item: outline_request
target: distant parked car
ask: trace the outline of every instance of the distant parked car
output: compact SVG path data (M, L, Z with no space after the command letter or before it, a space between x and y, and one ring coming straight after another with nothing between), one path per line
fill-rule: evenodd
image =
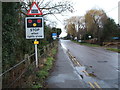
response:
M78 42L82 42L82 40L78 40Z

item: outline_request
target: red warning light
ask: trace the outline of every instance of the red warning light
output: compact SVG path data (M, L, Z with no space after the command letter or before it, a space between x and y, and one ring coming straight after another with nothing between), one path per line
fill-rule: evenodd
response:
M37 23L41 23L41 20L39 19L38 18Z
M28 20L28 23L32 23L32 20Z

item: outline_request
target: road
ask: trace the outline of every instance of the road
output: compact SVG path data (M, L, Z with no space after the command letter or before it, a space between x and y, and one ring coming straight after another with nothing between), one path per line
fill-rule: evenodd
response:
M59 48L57 56L57 61L54 69L51 75L47 80L49 87L56 88L89 88L118 88L118 75L119 71L118 62L118 53L106 50L104 48L98 47L90 47L82 45L77 44L69 40L60 40L59 43Z
M78 62L84 66L85 66L85 70L89 73L93 73L94 76L95 74L94 78L91 78L85 77L84 81L89 82L90 82L94 83L95 81L98 82L99 86L102 88L118 88L118 74L119 70L118 63L118 53L106 50L102 48L98 47L90 47L77 44L72 42L73 41L67 40L61 40L60 42L62 46L65 50L66 50L70 49L69 50L74 57L78 60Z

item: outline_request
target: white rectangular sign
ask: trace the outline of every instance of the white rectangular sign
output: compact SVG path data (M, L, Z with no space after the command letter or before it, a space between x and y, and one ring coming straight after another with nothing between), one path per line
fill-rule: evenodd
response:
M44 24L43 17L26 17L25 19L26 33L26 39L40 39L44 38Z

